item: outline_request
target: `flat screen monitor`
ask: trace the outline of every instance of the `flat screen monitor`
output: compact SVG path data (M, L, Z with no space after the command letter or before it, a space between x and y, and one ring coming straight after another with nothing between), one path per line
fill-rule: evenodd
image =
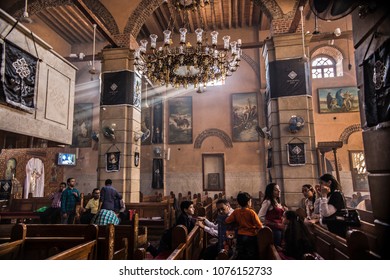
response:
M59 153L58 156L58 160L57 164L59 165L66 166L75 166L76 164L76 155L71 153Z

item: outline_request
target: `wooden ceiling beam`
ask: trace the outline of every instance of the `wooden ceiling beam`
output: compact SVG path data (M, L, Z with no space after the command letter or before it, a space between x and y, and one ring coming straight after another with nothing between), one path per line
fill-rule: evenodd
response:
M245 13L245 0L240 0L240 22L239 20L240 24L240 27L243 28L246 26L245 20L246 22Z
M305 7L303 6L306 4L307 0L299 0L298 5L295 11L294 17L293 18L288 32L291 33L295 33L299 25L301 20L301 16L299 8L301 6Z
M74 5L78 8L83 15L90 21L92 25L96 23L97 29L103 36L112 46L113 47L118 47L118 44L117 44L115 39L111 36L111 34L101 21L98 18L85 4L82 0L73 0Z
M248 22L248 26L251 27L253 26L253 16L254 10L253 8L254 4L253 6L253 1L250 1L249 6L249 13Z
M233 16L234 28L238 28L238 0L233 0L233 14L234 12Z
M65 32L59 28L57 24L53 22L53 21L50 15L50 18L46 13L40 12L42 13L37 13L37 16L40 20L57 34L70 44L74 44L77 43L74 38L70 37L68 32Z
M232 13L233 13L232 9L232 5L231 1L228 1L228 19L229 17L228 24L228 29L231 29L232 27L232 20L233 16Z
M220 14L219 12L220 18L220 29L224 29L226 26L224 22L224 11L223 7L222 0L220 0L219 3L219 8Z

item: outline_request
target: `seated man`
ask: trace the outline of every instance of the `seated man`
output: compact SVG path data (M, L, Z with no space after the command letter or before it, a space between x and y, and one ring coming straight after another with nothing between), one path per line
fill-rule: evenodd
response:
M98 188L94 188L92 194L93 197L90 199L85 207L86 208L81 208L81 212L80 221L81 224L89 224L94 215L97 214L99 208L100 194L100 189Z
M219 199L216 204L218 215L216 220L216 224L212 223L207 218L203 217L198 217L197 225L204 229L204 231L208 233L214 237L218 237L218 242L211 245L207 247L203 253L203 259L215 259L220 251L223 249L227 250L230 256L233 254L233 248L230 248L229 243L228 236L232 231L234 235L234 230L229 230L230 227L224 222L227 217L233 212L229 202L225 199Z
M118 213L113 212L115 211L104 209L102 209L92 218L91 223L91 224L102 225L106 225L111 224L118 225L120 222L118 217Z
M195 219L191 216L195 213L195 209L192 201L182 201L180 205L181 213L176 221L176 225L182 225L186 226L188 233L194 228L195 224ZM171 250L172 231L174 227L165 230L160 240L158 248L156 248L151 244L147 247L147 251L150 252L153 257L155 257L162 252Z

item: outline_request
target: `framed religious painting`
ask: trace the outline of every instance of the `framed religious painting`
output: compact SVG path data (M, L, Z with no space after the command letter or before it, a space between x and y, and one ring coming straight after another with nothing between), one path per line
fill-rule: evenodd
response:
M257 93L241 93L239 94L232 94L232 140L236 142L257 142L259 138L256 128L258 125L258 114Z
M318 89L318 95L319 113L341 113L358 112L359 110L358 88L354 87L338 87L334 88L322 88Z
M192 132L193 128L192 123L192 97L178 97L168 100L168 120L169 124L168 133L168 138L169 144L192 144Z

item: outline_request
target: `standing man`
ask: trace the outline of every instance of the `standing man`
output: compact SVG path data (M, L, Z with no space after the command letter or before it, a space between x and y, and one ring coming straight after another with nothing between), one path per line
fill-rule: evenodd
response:
M68 177L67 182L68 187L63 191L61 199L61 213L62 217L61 222L63 224L73 224L74 222L76 211L76 205L80 200L80 195L79 191L75 188L76 182L77 181L73 178L69 178Z
M42 213L40 217L41 218L41 222L42 224L46 224L50 223L52 224L56 224L60 221L61 213L61 199L62 193L66 188L66 184L65 182L61 182L59 186L59 187L58 191L53 193L49 195L49 199L52 200L51 205L51 206Z
M108 178L105 182L105 186L101 189L100 196L100 205L99 209L105 209L119 212L120 208L120 200L122 199L122 195L120 195L116 189L112 186L112 180Z

